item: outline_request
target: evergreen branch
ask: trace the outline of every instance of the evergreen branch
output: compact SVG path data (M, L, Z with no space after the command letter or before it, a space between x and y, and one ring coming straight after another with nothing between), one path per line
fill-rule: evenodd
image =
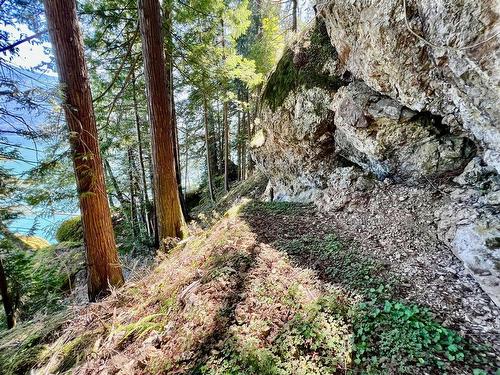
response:
M12 50L21 44L32 40L37 38L42 35L48 32L47 28L30 36L19 40L13 43L6 46L0 48L0 53L5 52Z
M134 35L131 40L127 51L121 63L112 80L105 90L100 94L97 98L93 99L93 103L97 102L103 98L111 89L114 85L118 79L121 72L131 53L134 43L137 39L139 30L140 29L136 28Z

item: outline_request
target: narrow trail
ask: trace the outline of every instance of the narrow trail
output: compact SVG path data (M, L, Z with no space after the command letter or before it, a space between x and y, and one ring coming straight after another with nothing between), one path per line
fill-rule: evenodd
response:
M248 200L234 206L209 229L201 231L175 249L149 274L127 285L105 300L77 310L36 342L41 347L29 347L30 353L39 356L35 374L58 373L70 370L76 374L300 374L388 373L393 374L470 374L475 368L478 374L495 373L497 352L490 345L499 341L498 313L448 250L442 248L426 218L411 210L423 202L430 202L427 191L390 188L368 201L361 197L357 207L355 198L344 211L324 212L305 204ZM480 306L487 306L496 320L486 320ZM20 356L24 349L17 343L11 357Z

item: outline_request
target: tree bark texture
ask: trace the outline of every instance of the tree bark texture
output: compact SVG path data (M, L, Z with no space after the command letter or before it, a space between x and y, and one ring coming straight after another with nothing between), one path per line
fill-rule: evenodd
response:
M88 269L88 292L90 301L108 293L111 286L120 286L124 281L118 257L106 191L101 157L87 69L84 56L83 41L77 17L76 0L44 0L46 14L50 35L56 58L59 76L64 96L63 104L69 131L69 136L81 210Z
M182 238L185 234L185 225L181 207L176 175L174 148L172 112L172 102L169 91L168 74L166 68L161 24L160 5L158 0L138 0L139 21L141 30L144 69L148 99L148 107L151 126L152 148L154 175L155 203L158 227L158 233L160 241L165 238L170 237Z

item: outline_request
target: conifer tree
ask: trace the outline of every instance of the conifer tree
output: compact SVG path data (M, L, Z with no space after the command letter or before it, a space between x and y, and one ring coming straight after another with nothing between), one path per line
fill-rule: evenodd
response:
M151 125L152 151L153 160L155 201L159 237L160 241L168 237L182 238L187 233L182 212L176 174L175 163L173 131L172 102L170 95L167 67L165 61L161 22L160 5L158 0L138 0L138 6L141 34L145 76L148 98L148 106Z
M118 258L105 185L103 168L98 141L98 137L86 64L84 56L83 41L77 17L76 0L45 0L44 4L50 35L55 53L59 76L64 97L63 104L67 124L81 210L88 269L88 292L90 301L109 293L110 287L119 286L123 283L123 277Z

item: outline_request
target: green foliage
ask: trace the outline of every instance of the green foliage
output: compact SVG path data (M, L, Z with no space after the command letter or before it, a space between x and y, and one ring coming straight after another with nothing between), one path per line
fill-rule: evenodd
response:
M262 374L271 375L278 375L299 374L303 375L324 374L332 374L343 368L350 362L351 340L350 326L348 322L347 309L337 303L336 296L328 296L312 303L303 311L294 316L281 330L278 336L266 347L257 347L251 342L243 343L233 338L229 338L218 357L210 358L205 364L198 368L197 373L203 374L246 375Z
M428 310L415 305L407 305L403 303L386 300L376 301L377 300L359 304L353 311L354 341L354 363L366 373L377 374L392 368L398 373L416 373L415 367L432 368L438 368L441 373L456 365L462 368L470 369L487 365L488 358L476 348L472 347L465 339L456 332L437 323ZM428 372L423 369L417 373Z
M61 358L54 373L64 373L65 371L69 371L72 367L83 359L85 359L88 352L92 345L95 341L95 333L90 332L85 334L78 336L66 343L61 350Z
M83 252L77 249L71 250L56 250L54 246L34 251L20 249L10 244L7 240L3 240L0 245L3 249L8 251L4 259L5 272L8 276L9 289L20 319L25 320L31 319L36 314L52 313L63 307L63 297L71 284L71 279L83 266Z
M137 321L124 326L119 326L115 328L115 332L125 332L121 340L124 341L128 339L134 338L138 338L142 337L153 330L162 331L165 324L164 319L169 315L162 313L145 316Z
M306 235L295 239L278 241L276 246L294 257L313 259L315 263L321 265L321 272L331 281L335 282L362 293L368 296L373 294L390 293L385 284L390 283L390 280L386 281L381 278L383 268L381 264L366 256L357 252L354 244L342 243L333 233L322 237Z
M384 267L378 262L356 251L356 246L341 242L335 235L330 234L323 237L303 236L294 239L277 241L276 246L285 251L291 256L317 265L316 269L328 280L344 287L350 291L357 291L364 301L350 308L348 321L353 328L353 347L354 373L378 374L393 370L397 373L419 373L415 368L438 369L445 372L456 366L464 367L471 370L484 368L487 370L493 368L492 361L481 348L476 348L456 332L439 324L427 309L414 305L408 305L388 299L395 295L397 282L391 274L384 271Z
M83 228L80 215L72 218L68 219L61 223L59 227L56 232L56 237L57 241L62 242L83 242Z
M63 313L48 317L42 322L29 322L25 324L18 324L15 328L6 331L0 332L0 373L3 375L12 375L25 374L29 373L30 369L37 364L43 359L45 349L56 333L67 320L67 314Z
M275 7L268 6L268 14L263 15L262 22L262 30L254 44L251 47L250 56L256 63L256 71L266 76L273 69L284 48L284 38L280 28L280 20L276 12Z
M328 73L323 71L324 65L330 57L336 57L336 51L332 46L327 33L324 23L318 21L311 32L310 39L310 45L297 52L300 61L294 62L295 53L290 49L286 50L267 82L262 97L272 110L274 111L283 104L289 93L302 86L307 88L316 87L320 87L331 90L336 90L344 84L339 77L329 75Z

